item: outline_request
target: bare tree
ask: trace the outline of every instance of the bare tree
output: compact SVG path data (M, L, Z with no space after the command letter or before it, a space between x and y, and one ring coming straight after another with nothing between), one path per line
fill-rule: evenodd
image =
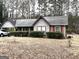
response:
M77 0L73 0L72 3L72 9L74 10L75 14L75 16L78 16L79 5L79 1Z
M39 14L37 15L48 16L61 16L66 14L67 16L68 12L72 12L72 14L74 14L78 15L79 3L78 5L79 1L77 0L72 0L74 1L66 0L36 0L38 1L34 0L3 0L5 4L6 9L7 7L9 18L35 18L36 15ZM38 12L39 10L38 14L35 9L36 8L35 5L37 1L38 3Z
M35 0L31 0L31 4L32 8L31 13L31 17L34 18L35 16Z

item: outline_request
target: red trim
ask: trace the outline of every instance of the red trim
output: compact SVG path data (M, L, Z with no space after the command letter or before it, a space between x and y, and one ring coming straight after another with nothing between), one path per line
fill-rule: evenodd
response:
M50 26L50 32L54 32L55 30L55 26Z
M53 32L55 32L55 26L53 26Z
M62 25L61 28L61 32L64 32L64 25Z

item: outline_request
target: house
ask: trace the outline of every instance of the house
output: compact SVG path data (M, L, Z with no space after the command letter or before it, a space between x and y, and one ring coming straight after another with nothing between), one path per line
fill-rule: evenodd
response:
M66 16L56 16L52 17L41 17L37 19L33 25L34 27L34 31L40 31L53 32L62 32L64 35L65 37L66 33L66 27L68 24L68 17Z
M19 19L17 21L16 19L16 24L15 25L16 31L30 31L28 30L33 31L33 25L36 20L37 19L21 19L23 20Z
M68 25L68 17L67 16L53 16L53 17L42 17L41 15L38 19L19 19L15 21L8 21L4 23L4 25L2 26L2 28L14 27L16 29L16 31L45 31L45 32L62 32L64 34L64 36L66 35L66 27ZM11 24L12 23L12 24ZM13 23L14 23L14 24ZM13 25L12 25L13 24Z
M9 20L5 22L4 23L2 26L2 28L14 28L15 26L16 21L14 20Z
M13 20L9 20L5 22L4 23L1 28L7 29L5 30L8 31L6 30L10 31L14 31L15 29L15 25L16 21L12 19Z

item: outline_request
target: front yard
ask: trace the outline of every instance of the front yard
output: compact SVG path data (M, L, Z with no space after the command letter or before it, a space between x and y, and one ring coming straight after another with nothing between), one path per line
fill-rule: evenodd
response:
M24 38L20 37L1 37L0 40L0 55L3 56L8 56L9 58L10 59L79 59L79 42L78 38L79 40L79 35L74 35L74 36L71 41L72 41L72 47L70 48L68 48L68 40L66 39L61 39L63 40L59 39L54 39L40 38L36 38L22 37Z

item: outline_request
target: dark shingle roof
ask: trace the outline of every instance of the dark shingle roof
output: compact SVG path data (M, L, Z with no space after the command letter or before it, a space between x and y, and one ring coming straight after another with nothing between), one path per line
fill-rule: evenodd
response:
M46 21L49 25L68 25L68 17L66 16L53 16L51 17L42 17L40 18L39 16L39 19L23 19L11 20L7 20L10 22L16 27L33 27L34 23L36 24L41 18ZM38 20L38 21L37 22L37 20ZM5 23L6 23L6 22L5 21Z
M17 21L16 19L16 23L15 26L18 27L32 27L34 22L37 20L35 19L18 19Z
M47 19L47 22L51 25L68 25L68 17L66 16L55 16L51 17L44 17L46 21Z
M16 21L17 20L12 19L14 20L9 20L9 22L11 22L15 27Z

